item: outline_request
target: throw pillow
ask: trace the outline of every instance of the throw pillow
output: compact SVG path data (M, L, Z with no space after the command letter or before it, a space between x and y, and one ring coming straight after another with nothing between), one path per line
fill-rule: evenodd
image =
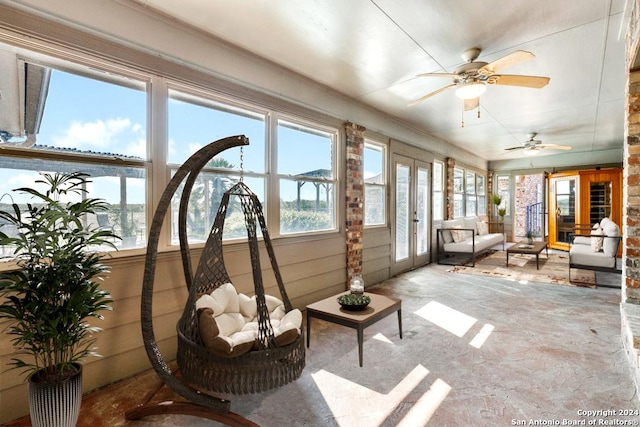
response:
M485 235L489 234L488 225L488 223L484 221L480 221L482 222L477 222L477 225L478 235Z
M593 252L599 252L602 250L603 246L604 237L592 237L595 236L604 236L604 233L602 229L596 225L592 231L591 234L591 248Z
M458 243L462 242L466 239L469 234L469 232L461 229L461 226L456 226L457 229L453 229L452 228L451 233L453 240L453 242Z
M460 229L461 225L455 225L459 222L456 220L446 220L442 222L442 228L441 235L444 243L451 243L453 242L453 238L451 233L450 228L454 228L456 227Z
M604 237L603 246L603 251L606 255L611 257L615 257L617 252L619 242L620 230L617 224L612 221L608 221L603 228Z

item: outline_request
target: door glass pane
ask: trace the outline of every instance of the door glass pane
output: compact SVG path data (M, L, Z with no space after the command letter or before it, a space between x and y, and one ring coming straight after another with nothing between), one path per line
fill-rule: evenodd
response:
M396 164L396 225L395 260L398 261L408 258L409 254L410 230L409 226L410 222L409 200L410 194L410 167L400 164Z
M423 255L428 252L428 238L429 216L428 208L429 192L429 170L422 168L418 168L417 173L417 186L416 213L417 224L416 237L416 255L418 256Z
M590 223L595 224L600 222L602 218L610 217L612 205L612 185L611 180L607 182L594 182L590 183Z
M573 179L556 182L556 207L557 241L559 242L570 243L570 235L573 231L576 222L575 213L575 197L576 199L575 189L576 181Z

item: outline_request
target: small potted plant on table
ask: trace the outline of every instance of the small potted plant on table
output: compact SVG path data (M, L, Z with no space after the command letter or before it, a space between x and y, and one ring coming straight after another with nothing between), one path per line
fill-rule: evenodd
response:
M85 187L88 175L80 173L65 174L41 174L42 178L35 182L47 186L44 193L32 188L19 188L13 191L31 196L34 201L23 205L12 203L12 211L0 211L0 219L17 231L8 236L0 226L0 246L12 249L17 268L0 273L0 321L5 324L17 353L10 364L29 373L29 407L33 426L76 426L82 396L81 367L79 363L85 357L94 355L92 334L99 329L86 322L88 318L101 318L100 311L110 309L110 295L99 288L99 281L109 269L101 263L102 255L92 250L114 247L112 240L117 237L112 231L100 229L86 220L88 215L107 210L108 205L103 199L87 198Z
M531 245L532 244L533 244L535 233L531 230L527 230L526 233L527 243Z

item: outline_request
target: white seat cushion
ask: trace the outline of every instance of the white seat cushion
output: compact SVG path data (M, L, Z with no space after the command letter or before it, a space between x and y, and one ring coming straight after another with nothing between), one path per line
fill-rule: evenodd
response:
M256 297L249 297L236 291L231 283L221 285L210 294L202 295L196 302L200 335L205 346L214 354L225 357L233 357L238 356L258 347L257 341L259 325L258 325ZM292 343L301 333L302 316L299 310L295 309L287 313L281 300L270 295L264 295L265 302L273 332L276 345L283 346Z
M586 266L610 268L615 268L616 264L616 258L607 255L603 252L593 252L590 245L575 245L571 247L570 254L570 260L572 264L584 265Z

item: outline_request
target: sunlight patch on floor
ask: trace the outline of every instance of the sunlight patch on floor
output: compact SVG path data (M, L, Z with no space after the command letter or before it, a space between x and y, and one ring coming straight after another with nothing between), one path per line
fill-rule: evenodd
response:
M414 313L459 337L463 337L467 332L475 323L477 319L435 301L431 301Z
M429 390L423 394L397 426L398 427L406 427L423 426L427 424L433 414L453 388L441 379L436 379Z
M371 338L374 339L390 344L393 344L392 341L387 338L387 337L380 333L378 333Z
M383 424L390 414L394 412L401 403L427 376L429 372L424 366L418 365L407 375L388 394L383 394L323 370L313 373L312 377L331 411L338 425L344 427L374 426ZM451 388L444 381L437 379L432 386L416 403L414 407L407 414L409 425L425 425L435 410L445 398Z
M469 344L474 347L480 349L490 335L494 329L494 326L489 324L485 324L472 340Z

